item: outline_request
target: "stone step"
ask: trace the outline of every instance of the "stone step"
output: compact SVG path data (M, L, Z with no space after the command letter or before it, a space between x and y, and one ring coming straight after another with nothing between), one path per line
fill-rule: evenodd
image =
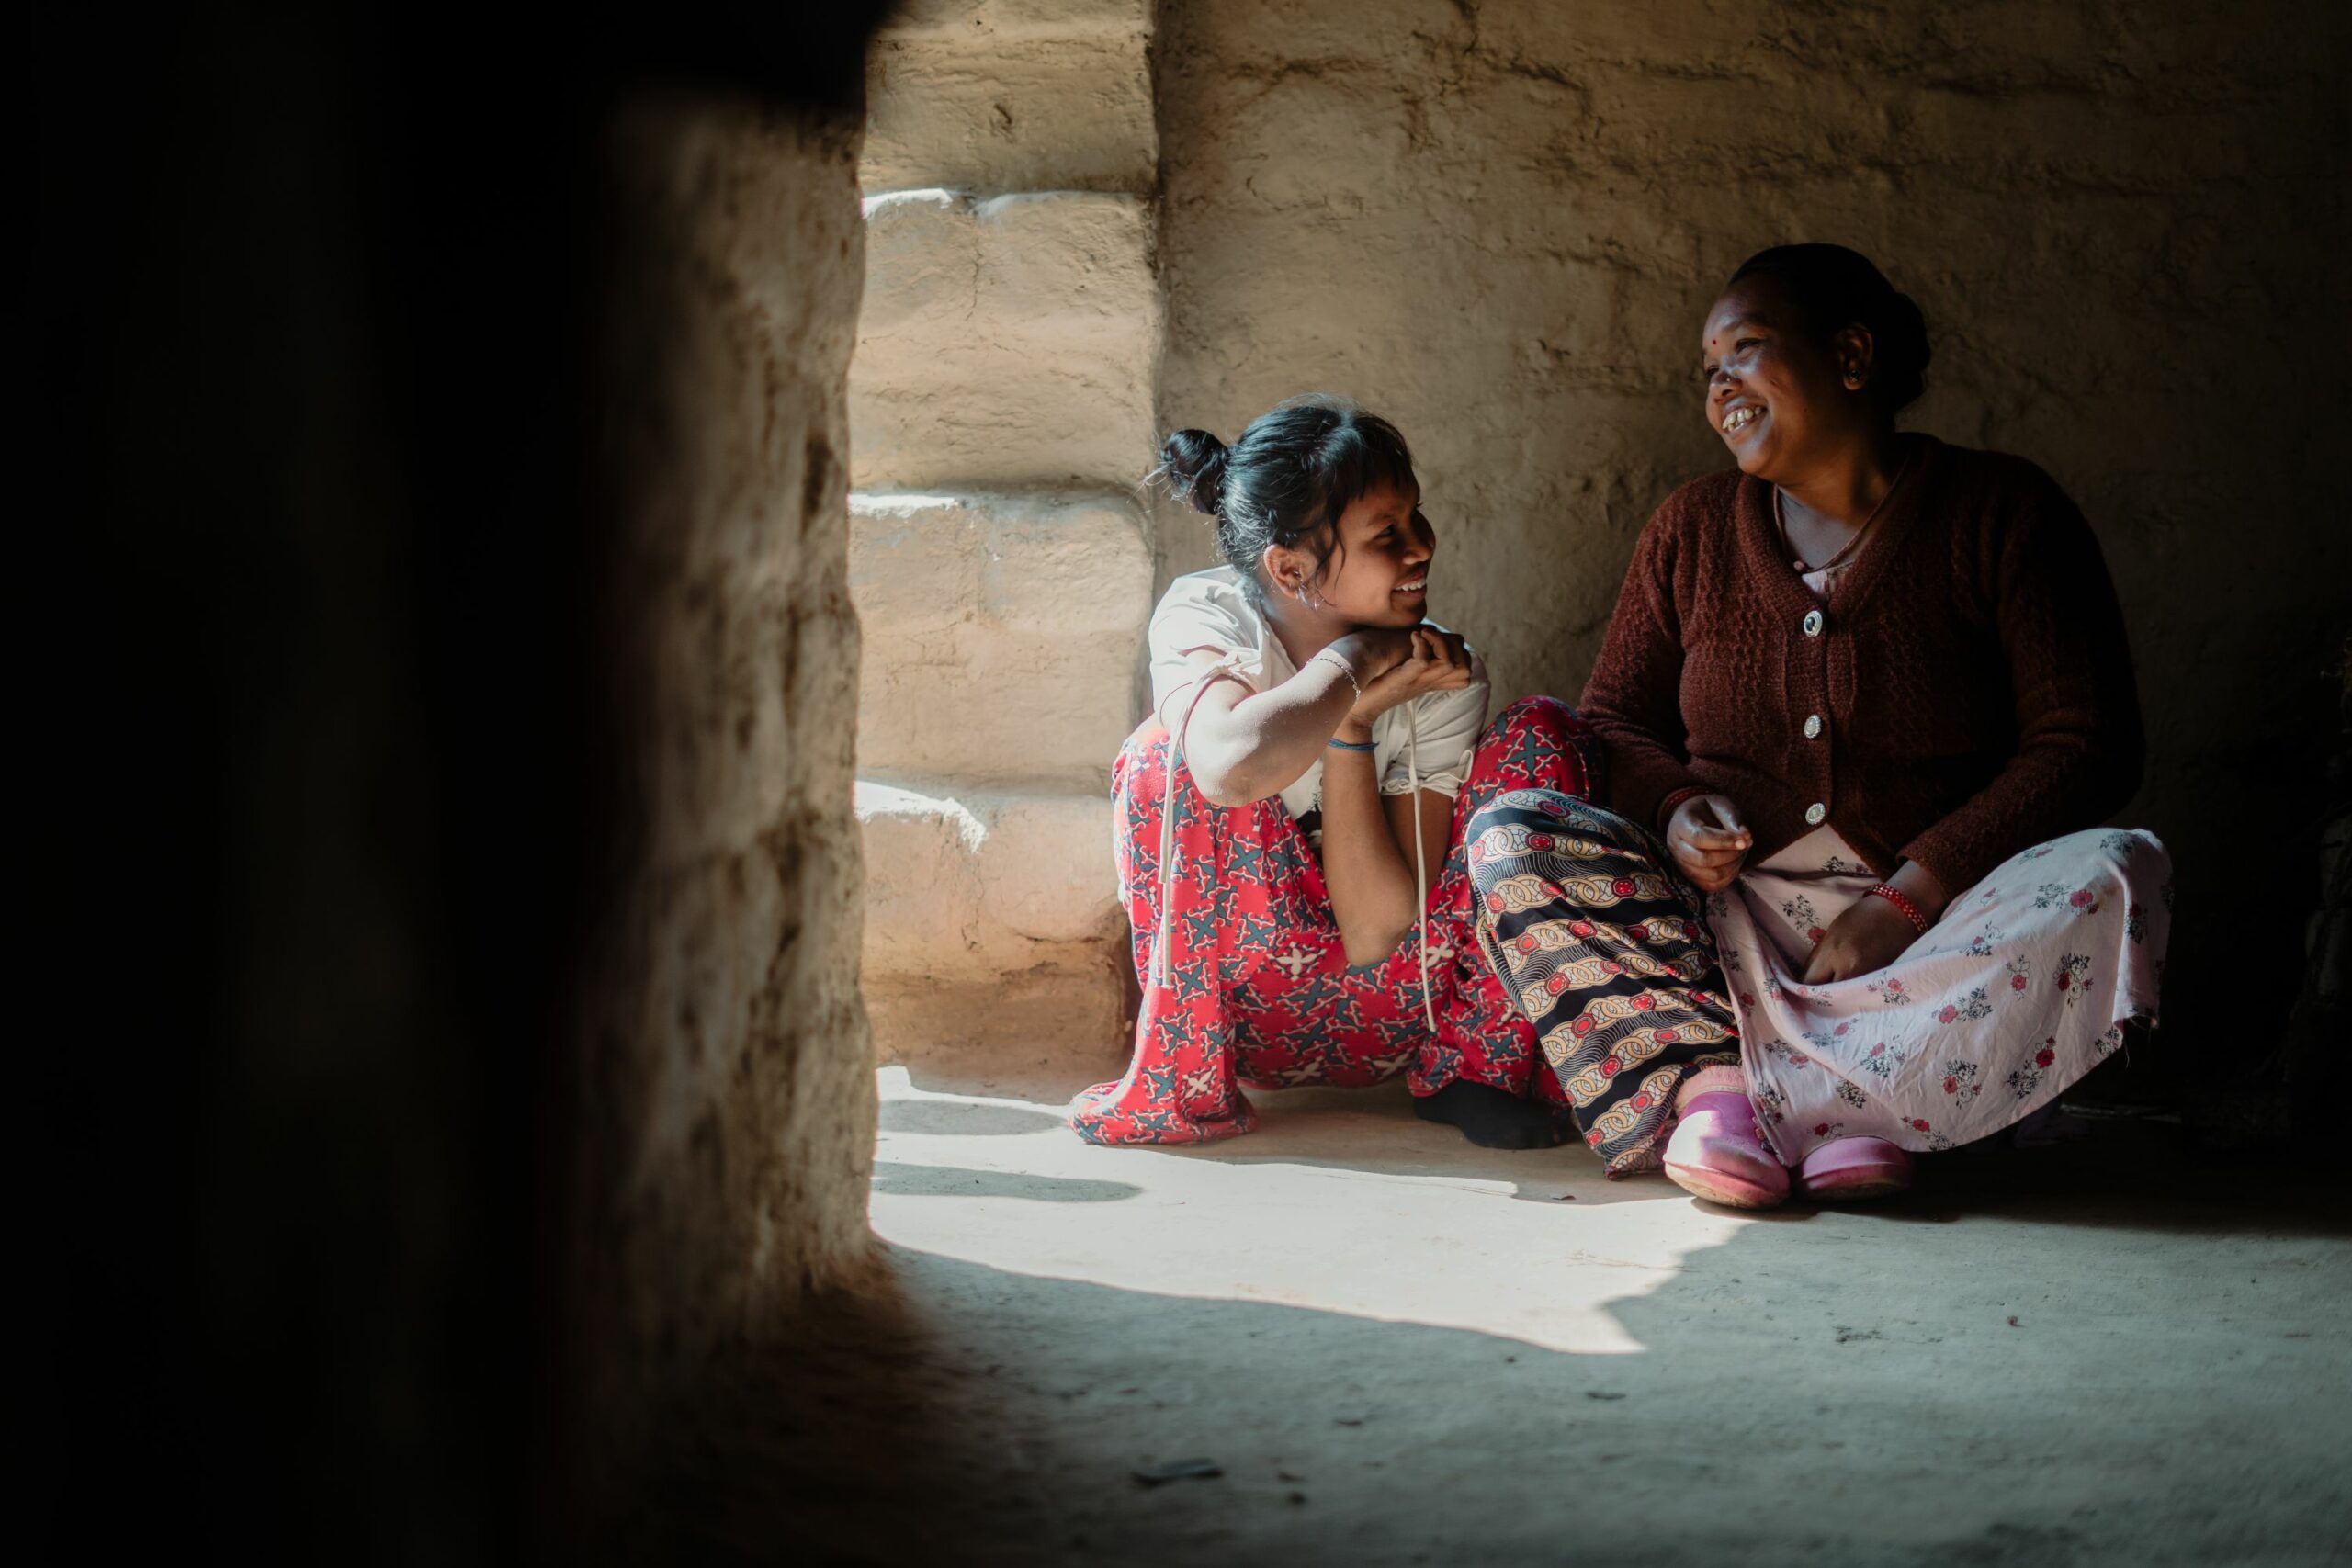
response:
M1119 1026L1126 991L1127 940L1112 858L1110 802L1097 795L990 794L937 784L860 779L854 791L866 873L863 984L878 1050L888 1060L1009 1044L1060 1054L1124 1051Z
M858 755L861 773L945 777L982 784L1056 778L1074 791L1100 794L1119 747L1136 721L1141 650L1151 602L1152 568L1143 520L1134 503L1118 494L941 494L853 493L850 502L850 589L860 617L862 648Z
M850 378L852 486L859 490L1130 485L1150 468L1156 450L1154 389L1161 335L1161 305L1152 266L1149 207L1136 196L1066 191L980 198L944 189L876 196L866 202L867 281Z
M871 107L860 174L867 191L937 186L998 192L1055 189L1148 192L1156 183L1158 147L1148 55L1151 8L1148 0L1035 0L1009 4L977 0L916 0L877 35L868 54L867 101Z

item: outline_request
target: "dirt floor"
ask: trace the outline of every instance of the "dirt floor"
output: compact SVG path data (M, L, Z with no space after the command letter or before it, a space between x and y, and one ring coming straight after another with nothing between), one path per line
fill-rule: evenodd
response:
M1060 1126L1061 1086L946 1085L885 1068L873 1224L888 1245L888 1279L812 1316L802 1351L743 1371L674 1468L662 1510L639 1522L712 1555L841 1562L1520 1563L2322 1563L2352 1561L2352 1211L2303 1175L2190 1167L2162 1123L2061 1122L2052 1145L1941 1156L1898 1204L1743 1216L1701 1204L1659 1179L1609 1184L1583 1150L1488 1154L1412 1117L1402 1089L1261 1095L1261 1132L1200 1151L1095 1150ZM1152 1482L1152 1469L1197 1459L1216 1474Z

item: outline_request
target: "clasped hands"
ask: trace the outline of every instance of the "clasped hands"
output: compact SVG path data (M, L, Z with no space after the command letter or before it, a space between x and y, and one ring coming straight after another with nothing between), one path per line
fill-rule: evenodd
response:
M1807 986L1842 980L1883 968L1907 950L1918 934L1905 915L1883 897L1860 897L1828 927L1816 943L1799 978ZM1728 886L1743 868L1753 841L1732 799L1720 794L1703 794L1679 802L1668 821L1666 837L1670 855L1684 876L1703 891L1713 892Z
M1461 636L1423 624L1408 628L1368 628L1351 632L1330 646L1347 662L1358 683L1359 694L1340 731L1340 739L1362 739L1354 730L1368 732L1372 722L1381 713L1430 692L1464 689L1472 682L1473 660Z

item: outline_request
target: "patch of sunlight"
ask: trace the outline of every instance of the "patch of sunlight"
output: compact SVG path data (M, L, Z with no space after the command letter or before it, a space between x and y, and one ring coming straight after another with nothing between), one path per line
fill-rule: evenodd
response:
M853 513L861 516L899 516L910 517L928 512L962 507L968 504L968 497L947 494L905 491L857 491L851 494L849 503Z
M960 199L958 192L944 187L911 187L903 189L867 195L861 201L862 215L869 219L878 210L902 205L952 206Z
M1393 1094L1371 1090L1357 1111L1346 1096L1326 1095L1306 1111L1278 1110L1285 1096L1255 1096L1265 1123L1249 1137L1193 1150L1092 1147L1060 1125L1060 1106L997 1095L930 1092L916 1087L903 1066L879 1070L882 1113L876 1157L890 1174L872 1194L873 1228L890 1244L1014 1272L1170 1296L1262 1302L1509 1337L1543 1348L1588 1355L1641 1351L1611 1307L1656 1290L1697 1252L1723 1244L1750 1220L1702 1208L1663 1180L1611 1185L1579 1149L1508 1154L1473 1149L1450 1130L1411 1120Z
M862 779L854 783L854 815L860 823L886 817L935 818L949 822L967 849L977 849L987 838L987 825L964 804L949 797L929 795L910 789Z

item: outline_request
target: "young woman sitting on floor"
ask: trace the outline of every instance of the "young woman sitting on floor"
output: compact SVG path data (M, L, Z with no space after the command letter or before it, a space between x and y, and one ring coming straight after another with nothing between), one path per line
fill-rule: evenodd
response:
M1480 960L1461 830L1471 811L1510 790L1541 789L1579 800L1590 793L1592 740L1569 709L1550 698L1525 699L1487 725L1487 677L1462 637L1424 620L1435 542L1406 444L1393 426L1337 399L1311 396L1258 418L1230 447L1197 429L1169 437L1159 475L1215 523L1226 566L1178 579L1159 605L1148 631L1154 714L1127 741L1114 765L1116 859L1144 993L1126 1076L1079 1097L1072 1126L1097 1144L1186 1144L1249 1133L1256 1115L1239 1086L1371 1085L1407 1071L1419 1111L1489 1147L1551 1147L1564 1137L1558 1082L1538 1065L1533 1032Z
M2121 615L2097 541L2068 497L2032 463L1896 432L1895 413L1919 395L1930 351L1919 310L1856 252L1811 243L1767 250L1744 264L1703 322L1705 413L1737 465L1677 490L1642 533L1582 705L1609 750L1609 811L1572 798L1498 803L1473 824L1473 865L1497 959L1545 1041L1566 1044L1567 1087L1636 1079L1648 1090L1643 1119L1618 1131L1641 1142L1612 1171L1657 1168L1704 1198L1765 1207L1800 1189L1819 1201L1870 1197L1908 1185L1911 1154L1984 1138L2047 1104L2119 1045L2127 1023L2154 1021L2169 926L2170 861L2149 833L2095 827L2137 788L2143 739ZM1737 1064L1687 1074L1658 1042L1737 1034Z

